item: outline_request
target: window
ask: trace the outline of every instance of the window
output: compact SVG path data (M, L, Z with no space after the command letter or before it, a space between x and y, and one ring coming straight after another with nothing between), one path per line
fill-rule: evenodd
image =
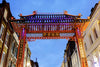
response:
M30 58L29 54L29 52L27 57Z
M5 52L3 52L1 60L1 67L3 67L3 65L5 57Z
M17 59L17 54L18 50L16 47L14 51L16 51L14 53L14 55Z
M0 33L0 37L1 39L4 32L4 25L2 23Z
M93 41L91 35L90 35L89 39L90 37L90 43L93 44Z
M95 67L99 67L99 64L97 56L93 56L94 60L95 65L94 63L94 65Z
M9 61L9 63L8 67L11 67L12 65L12 61Z
M4 14L4 18L7 22L7 12L8 14L7 9L5 9Z
M99 26L99 30L100 28L100 20L98 24Z
M94 27L93 33L94 31L95 38L98 38L97 32L95 28Z
M13 41L11 45L12 45L11 53L14 53L14 45L15 41Z
M16 67L16 65L14 64L12 64L12 67Z
M7 45L9 37L8 31L6 35L5 44Z
M12 48L12 52L14 55L15 51L15 44L16 46L15 41Z
M87 52L87 46L85 42L84 46L85 44L85 49Z
M16 46L17 45L15 41L16 40L14 40L11 45L12 45L11 52L17 59L17 55L18 49Z

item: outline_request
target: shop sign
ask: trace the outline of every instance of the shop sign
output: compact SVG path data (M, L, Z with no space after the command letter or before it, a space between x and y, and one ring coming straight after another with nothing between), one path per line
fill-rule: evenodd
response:
M78 39L79 45L79 47L81 58L84 58L85 57L83 44L82 41L82 39Z
M21 40L20 43L19 54L18 58L21 59L22 57L23 52L23 48L24 40Z
M59 37L61 35L58 33L43 33L43 37Z

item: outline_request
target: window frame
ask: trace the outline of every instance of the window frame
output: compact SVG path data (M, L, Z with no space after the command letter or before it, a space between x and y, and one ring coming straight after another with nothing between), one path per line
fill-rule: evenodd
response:
M88 48L87 49L87 44L85 42L84 44L86 52Z
M90 44L92 45L93 44L93 40L91 35L89 35Z
M7 32L5 39L5 45L7 45L9 40L9 35L11 35Z
M97 31L95 27L93 30L93 31L95 39L99 38L98 37Z
M5 28L3 24L1 25L0 34L0 35L1 40L4 33L4 30ZM2 28L2 32L1 30Z

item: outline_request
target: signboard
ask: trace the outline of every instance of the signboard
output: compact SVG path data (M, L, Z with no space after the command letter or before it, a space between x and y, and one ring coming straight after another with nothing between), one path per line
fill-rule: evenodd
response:
M79 40L78 38L79 45L80 55L82 59L83 57L84 59L85 55L84 51L85 53L82 41L81 37Z
M18 58L21 59L22 57L23 52L23 48L24 40L21 40L20 43L19 51L19 55Z
M61 35L58 33L43 33L43 37L59 37Z

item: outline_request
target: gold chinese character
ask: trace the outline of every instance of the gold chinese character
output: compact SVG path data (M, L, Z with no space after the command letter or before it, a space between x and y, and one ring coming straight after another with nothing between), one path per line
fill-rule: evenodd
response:
M52 36L54 36L54 33L52 33Z
M48 33L48 36L50 36L50 33Z
M46 33L44 33L43 36L46 36Z

